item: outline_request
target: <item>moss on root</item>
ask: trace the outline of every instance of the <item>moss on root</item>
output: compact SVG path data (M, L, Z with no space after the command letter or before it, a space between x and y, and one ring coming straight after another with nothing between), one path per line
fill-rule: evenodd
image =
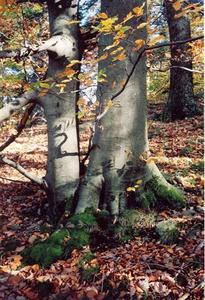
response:
M179 189L172 185L168 184L167 185L163 184L160 178L156 176L155 175L152 179L147 182L144 188L144 191L141 193L140 198L143 208L148 209L157 205L158 200L159 201L163 204L170 206L172 208L182 208L186 206L185 198L183 194Z

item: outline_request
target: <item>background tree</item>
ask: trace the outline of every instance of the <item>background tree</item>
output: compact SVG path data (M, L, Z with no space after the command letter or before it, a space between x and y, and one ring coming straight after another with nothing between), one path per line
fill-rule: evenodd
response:
M192 54L190 46L186 44L181 45L174 45L170 47L171 51L170 81L169 95L167 103L164 112L164 120L171 120L182 119L186 117L191 117L197 114L197 105L194 96L193 84L192 61ZM170 42L189 39L191 38L191 31L189 17L184 11L185 7L181 3L180 1L175 1L165 0L164 3L166 15L169 30Z

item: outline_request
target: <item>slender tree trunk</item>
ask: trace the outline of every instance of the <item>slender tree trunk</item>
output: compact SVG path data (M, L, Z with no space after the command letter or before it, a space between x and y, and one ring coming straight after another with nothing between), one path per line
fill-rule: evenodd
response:
M57 220L64 210L66 203L71 204L79 179L79 156L78 133L76 122L76 98L77 94L72 92L77 90L77 81L74 79L65 84L63 93L59 93L60 89L57 85L62 83L63 79L66 79L66 67L68 63L68 58L63 56L59 57L55 52L49 52L49 65L47 75L47 79L52 79L49 85L54 84L53 88L50 87L48 92L42 102L44 108L47 121L48 131L48 158L46 179L48 184L48 192L49 202L54 216ZM48 0L49 17L51 37L57 36L72 39L72 46L71 53L69 60L74 59L79 59L78 31L77 26L73 24L69 25L69 21L73 20L77 14L77 1L60 1ZM65 72L65 76L62 78L62 72ZM70 46L65 44L65 49Z
M141 195L148 181L155 176L169 189L170 187L157 168L153 163L147 164L142 161L142 156L148 153L147 127L146 124L146 70L145 57L143 57L130 79L128 84L123 92L118 97L113 100L113 106L104 116L97 125L93 143L95 145L91 154L87 172L85 177L81 184L79 192L79 201L75 212L83 212L87 207L101 208L105 208L113 215L117 215L126 208L136 204L141 199ZM132 67L137 55L136 51L133 51L130 41L134 41L137 39L146 39L146 30L142 29L134 32L129 38L129 43L123 41L123 46L126 51L126 60L113 63L113 56L99 63L99 70L104 69L107 75L106 84L98 84L97 97L100 101L104 110L108 100L118 91L121 89ZM121 1L119 6L119 1L115 0L111 2L102 1L102 12L106 12L110 16L118 16L120 22L135 6L141 6L144 1ZM112 36L104 35L100 39L99 44L100 54L106 47L112 43ZM127 192L127 188L136 185L136 182L142 182L140 188L141 193L137 191L131 199ZM130 22L131 26L136 29L136 20ZM139 22L144 22L143 17Z
M164 120L171 121L171 120L182 119L186 117L191 117L197 114L197 108L196 103L194 98L193 85L193 77L192 72L182 68L186 68L192 70L192 56L190 47L188 44L171 46L171 58L170 81L170 87L168 101L165 108L164 113ZM169 30L170 40L172 42L179 40L189 39L191 36L190 22L187 15L184 15L178 18L177 15L183 12L183 7L176 11L174 7L175 1L165 0L164 2Z

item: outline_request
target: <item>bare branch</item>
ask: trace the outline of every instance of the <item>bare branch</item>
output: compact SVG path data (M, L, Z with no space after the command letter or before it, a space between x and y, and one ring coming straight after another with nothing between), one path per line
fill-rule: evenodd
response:
M177 68L185 70L189 72L203 74L203 72L198 70L188 68L180 66L172 66L169 68Z
M8 139L8 140L3 143L0 147L0 152L1 152L13 142L15 141L17 137L21 134L22 130L24 129L28 119L31 113L35 107L36 105L35 103L31 103L27 108L22 117L19 124L18 123L17 131L16 133L11 135Z
M4 50L0 51L0 59L11 58L16 58L20 56L20 51L18 50Z
M10 166L18 171L24 176L33 182L37 183L38 184L43 187L45 186L45 183L43 178L40 178L30 173L26 170L19 164L11 160L6 158L1 155L0 156L0 163L6 164Z
M113 100L122 93L125 89L130 79L133 74L135 69L141 58L146 51L157 49L159 48L171 46L184 44L190 42L196 41L197 40L202 39L204 38L203 34L202 36L192 38L184 40L172 42L158 44L158 45L151 46L147 46L142 49L137 58L129 74L128 75L126 80L122 88L115 94L111 97L111 100Z
M37 91L30 91L26 92L19 97L10 102L0 109L0 122L1 122L9 118L13 113L29 103L29 102L33 102L37 100L38 96L38 95Z

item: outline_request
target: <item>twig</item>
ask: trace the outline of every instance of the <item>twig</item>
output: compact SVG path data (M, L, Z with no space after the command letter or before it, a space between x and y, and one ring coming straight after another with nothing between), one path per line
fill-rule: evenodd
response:
M15 169L24 176L33 182L37 183L39 185L45 189L45 180L42 178L40 178L30 173L26 170L19 164L11 160L4 157L2 156L4 155L0 155L0 162L8 165Z
M3 143L0 147L0 152L1 152L13 142L15 141L17 137L21 134L22 130L24 129L28 119L31 113L35 107L36 105L35 103L31 103L27 108L23 115L23 116L20 121L16 130L17 130L17 133L10 136L7 141Z
M203 72L201 71L188 68L181 66L172 66L169 68L177 68L185 70L190 72L195 73L203 74Z
M12 179L11 179L4 177L0 176L0 180L1 179L9 181L14 182L21 184L26 182L18 180Z

